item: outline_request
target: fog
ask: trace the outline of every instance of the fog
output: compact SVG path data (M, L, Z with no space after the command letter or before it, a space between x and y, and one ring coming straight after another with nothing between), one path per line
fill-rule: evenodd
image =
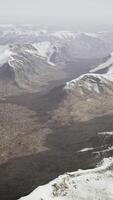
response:
M0 0L0 23L14 23L18 24L33 23L31 24L46 23L77 24L108 24L112 24L113 14L113 0Z

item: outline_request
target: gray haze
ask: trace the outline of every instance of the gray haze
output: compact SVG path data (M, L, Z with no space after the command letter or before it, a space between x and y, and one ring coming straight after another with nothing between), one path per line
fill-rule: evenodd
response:
M113 0L0 0L0 23L13 23L20 24L31 23L35 24L42 23L61 23L68 24L72 23L79 24L112 24L113 18Z

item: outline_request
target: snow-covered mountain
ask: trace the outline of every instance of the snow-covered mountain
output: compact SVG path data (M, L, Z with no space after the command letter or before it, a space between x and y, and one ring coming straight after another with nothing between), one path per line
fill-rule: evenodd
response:
M24 26L15 25L9 24L11 25L0 25L0 44L6 44L10 43L15 44L22 44L34 42L40 41L40 39L44 40L45 36L47 37L48 33L47 34L47 30L43 29L39 28L41 27L30 25L22 25Z
M109 49L102 39L100 39L96 33L89 33L83 32L85 33L78 32L78 33L67 30L53 31L36 26L28 25L19 26L13 25L0 25L0 78L5 78L13 79L16 84L21 88L26 89L30 89L28 88L34 89L43 87L47 86L50 81L54 80L65 79L66 77L66 70L71 71L71 63L74 67L74 62L76 66L77 59L84 59L97 60L102 59L110 54Z
M53 117L54 120L59 124L75 123L77 121L86 121L100 116L109 114L113 112L113 73L111 72L112 73L108 72L110 73L100 74L90 73L84 74L77 78L71 81L67 82L64 88L65 95L64 96L57 108L54 112Z
M56 179L48 184L44 186L40 186L29 195L20 199L21 200L76 200L74 199L81 200L88 200L86 199L93 200L105 200L107 199L112 200L113 198L113 192L112 188L113 184L113 175L112 177L113 171L113 158L109 157L111 158L105 158L101 164L102 165L98 165L95 169L87 170L79 170L76 172L71 173L67 173L61 176L60 176Z
M0 33L1 31L0 40L2 45L0 45L0 77L5 78L13 79L18 87L26 89L32 88L40 87L38 88L45 87L49 81L63 79L66 77L66 73L64 72L67 68L71 68L71 63L75 63L79 59L100 59L105 57L109 55L109 50L101 39L99 39L97 35L93 33L77 33L69 31L62 31L52 32L42 29L42 30L38 27L34 27L30 25L28 26L16 26L12 25L6 26L0 25Z
M66 45L66 49L72 57L73 58L95 58L106 57L107 54L108 56L111 50L104 42L105 41L98 37L98 34L94 33L89 33L83 32L85 33L80 32L76 33L67 31L60 31L52 33L49 37L55 40L57 39L58 40L61 42Z
M14 25L4 25L6 26L0 25L0 44L6 44L10 43L15 44L19 44L34 43L47 41L48 42L58 42L62 43L62 48L66 47L65 51L70 53L67 54L74 55L71 57L81 58L102 57L107 56L111 51L111 47L109 50L109 45L107 45L103 38L101 38L99 34L95 33L79 32L73 32L68 30L52 31L48 30L50 29L42 29L41 27L29 25L18 26Z
M55 67L51 60L51 56L52 56L55 50L54 49L49 43L40 44L32 43L34 44L16 45L4 45L0 46L0 78L2 79L6 79L6 78L17 84L19 88L27 89L31 88L34 89L47 86L49 81L55 80L57 80L66 76L65 75L63 71L58 69L60 68L59 67Z
M66 83L65 89L70 90L76 90L82 94L84 95L85 93L85 95L89 93L93 94L93 93L97 94L101 94L107 92L105 93L112 91L113 91L113 75L112 73L106 74L99 74L87 73L89 74L82 75L78 78L69 82Z
M52 35L50 36L56 37L58 39L62 39L60 40L65 39L69 39L67 40L71 39L75 39L77 34L73 32L69 31L58 31L50 34Z

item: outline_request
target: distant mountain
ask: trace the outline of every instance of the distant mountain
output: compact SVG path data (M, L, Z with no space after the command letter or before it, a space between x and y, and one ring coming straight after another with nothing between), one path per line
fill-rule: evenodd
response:
M31 89L38 90L42 87L48 86L48 82L56 79L57 80L65 77L65 75L63 71L58 69L60 68L59 67L55 67L51 60L51 57L54 51L54 49L46 44L44 42L44 46L43 44L36 44L16 45L6 45L0 46L0 79L4 80L6 79L15 83L20 88L27 89ZM46 48L49 48L47 53L49 54L47 56L46 54Z
M89 33L73 32L68 30L52 31L48 29L42 29L41 27L30 25L17 26L15 25L0 25L0 80L3 79L11 80L12 84L15 83L16 86L23 89L39 91L44 87L48 86L49 82L57 80L62 80L70 77L69 72L72 78L73 72L77 71L82 71L79 68L78 60L86 60L85 63L92 59L92 65L94 64L93 60L98 63L97 60L101 60L109 56L110 50L108 46L104 41L98 34L94 33ZM86 72L89 70L82 70ZM85 61L81 61L82 64ZM80 73L76 72L80 75Z
M102 36L101 37L102 34L91 33L83 32L73 32L68 30L52 31L51 31L47 29L41 29L40 27L36 26L28 25L20 26L12 25L6 26L0 25L0 44L6 44L10 43L15 44L19 44L34 43L47 41L48 42L54 43L59 41L61 45L66 46L65 51L69 52L72 57L80 58L103 57L107 55L111 52L111 47L110 49L109 44L106 43L106 39L105 42Z

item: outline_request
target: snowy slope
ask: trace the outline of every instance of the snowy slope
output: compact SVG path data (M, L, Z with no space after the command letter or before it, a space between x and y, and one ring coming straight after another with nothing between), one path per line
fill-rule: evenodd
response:
M84 34L90 37L98 38L98 34L94 33L84 32Z
M108 68L109 68L108 71L108 72L112 72L113 70L113 51L110 55L110 58L107 59L107 61L101 64L95 68L89 71L92 72L96 72L103 69Z
M50 31L46 26L46 29L37 26L29 25L18 26L14 25L8 25L10 26L4 25L0 25L0 44L23 44L21 45L27 44L31 44L36 43L34 44L40 43L38 48L40 48L39 53L39 54L42 53L42 44L44 48L44 50L47 43L55 42L59 41L61 45L62 42L62 50L66 44L67 45L66 49L67 57L70 57L71 54L71 60L75 60L75 58L87 58L96 57L98 58L106 56L111 52L106 46L104 42L104 41L99 38L98 34L94 33L82 32L76 32L68 30L52 31Z
M79 89L82 94L84 94L85 91L93 92L97 93L101 93L102 90L110 89L110 85L111 87L113 83L113 74L98 74L88 73L83 75L82 75L79 77L78 78L66 83L65 89L72 90L76 89L77 88ZM111 88L112 90L112 87Z
M102 163L101 165L97 166L97 168L89 170L79 170L76 172L71 173L67 173L61 176L60 176L56 179L48 184L44 186L39 187L35 190L29 195L25 197L21 198L21 200L108 200L106 199L112 200L113 198L113 189L112 191L113 185L113 158L109 157L111 158L105 158Z
M54 54L55 50L54 46L48 41L44 41L46 42L42 42L33 44L34 47L36 48L37 52L38 55L44 58L46 58L46 59L48 63L49 64L54 66L54 63L51 62L51 56Z
M8 61L13 59L12 55L13 57L14 53L14 51L13 53L11 49L8 45L2 45L4 46L0 46L0 66L5 63L8 62Z
M60 39L74 39L78 36L85 35L91 37L98 38L98 35L95 33L82 32L78 32L77 34L77 32L73 32L65 30L66 31L58 31L51 34L51 36L53 36Z
M60 39L70 39L70 38L74 39L76 36L76 34L72 32L65 30L67 31L58 31L51 34L51 36L53 36Z

